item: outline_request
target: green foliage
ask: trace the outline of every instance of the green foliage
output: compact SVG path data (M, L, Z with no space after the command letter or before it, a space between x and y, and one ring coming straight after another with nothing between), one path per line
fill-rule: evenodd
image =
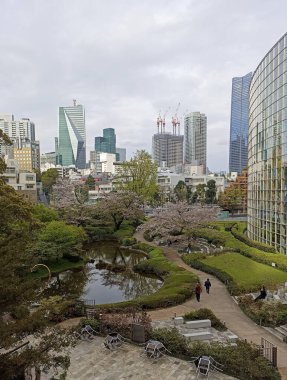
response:
M233 236L237 239L251 247L253 247L259 249L259 250L271 253L277 253L277 252L276 248L264 243L254 241L250 239L245 235L244 234L237 231L236 225L230 229L230 230Z
M242 203L244 196L244 194L242 190L238 187L234 187L230 186L230 187L225 188L224 192L220 193L218 201L219 205L223 208L229 209L233 215L236 208L240 207Z
M215 203L216 199L216 191L217 193L216 185L216 181L214 180L209 180L207 183L205 194L205 201L207 204L211 204Z
M125 221L117 231L115 231L113 235L118 238L121 239L127 238L131 238L133 235L135 231L135 229L130 223L126 222Z
M233 376L241 380L279 380L280 376L277 370L270 366L269 362L259 354L259 346L242 341L238 341L236 347L225 343L211 343L195 342L191 345L188 344L186 339L175 328L171 329L156 329L152 331L151 338L162 342L169 351L175 356L189 359L193 357L206 356L211 356L217 361L223 365L223 372L231 376Z
M2 129L0 129L0 144L6 146L12 145L12 141L10 139L7 134L4 133ZM0 156L0 174L4 173L6 169L6 165L4 160ZM2 181L2 179L0 179L1 183Z
M189 196L189 192L187 186L185 182L181 180L181 181L178 182L174 189L174 193L178 201L188 201Z
M41 204L36 204L38 205L33 205L32 212L32 213L39 221L43 223L47 223L55 220L59 220L59 216L58 212L54 209L50 207L46 207L45 205Z
M101 321L99 319L93 318L85 318L81 320L80 325L82 328L86 326L86 325L90 325L95 331L100 332L101 326Z
M59 176L58 170L54 168L50 168L52 169L49 169L45 172L42 173L42 177L41 177L43 188L44 193L47 195L48 195L51 193L53 185L56 184L57 179Z
M149 242L151 242L155 239L154 238L150 230L145 230L143 234L144 239Z
M282 304L283 303L279 301L267 302L260 300L255 301L251 296L247 295L241 297L238 299L239 305L246 314L256 323L265 326L270 326L275 327L287 323L287 306Z
M12 314L13 318L18 319L16 320L22 319L28 317L30 313L29 309L25 306L24 305L20 305L18 306L17 306L13 309Z
M87 178L85 183L86 185L89 189L90 190L94 190L95 188L95 180L93 176L89 175Z
M224 245L226 240L222 233L215 230L216 229L210 228L195 228L191 230L191 232L192 236L196 238L204 238L208 243L213 244L217 246L222 245Z
M185 320L198 320L209 319L211 322L211 326L220 331L224 331L227 329L225 325L217 318L211 310L206 308L202 308L202 309L195 310L188 313L187 313L183 316Z
M133 238L123 238L121 242L122 245L125 246L133 246L137 242L135 238L131 237Z
M154 163L150 154L143 150L138 150L133 158L129 161L124 162L121 166L119 172L117 176L117 183L118 189L126 191L131 191L142 197L147 201L152 201L157 191L157 165Z
M77 254L81 253L83 243L86 239L86 235L84 229L76 226L68 225L61 221L52 221L45 226L38 234L38 241L35 242L31 248L31 251L43 260L45 261L54 260L62 257L66 255Z

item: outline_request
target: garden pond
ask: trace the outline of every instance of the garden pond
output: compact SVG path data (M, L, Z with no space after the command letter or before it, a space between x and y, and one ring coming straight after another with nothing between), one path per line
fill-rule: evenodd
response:
M90 259L88 263L83 267L79 269L68 270L59 274L53 278L49 287L49 293L54 295L58 294L66 296L79 298L88 303L94 305L112 303L135 299L140 296L154 293L163 285L163 281L159 278L140 274L134 271L133 267L141 261L146 259L146 255L137 251L120 247L118 243L114 241L95 242L87 248L87 255Z

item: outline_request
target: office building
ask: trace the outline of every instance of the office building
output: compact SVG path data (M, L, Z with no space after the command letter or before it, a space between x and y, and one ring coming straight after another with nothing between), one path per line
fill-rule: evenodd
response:
M169 133L158 133L153 135L152 142L152 154L154 162L156 163L158 167L170 167L182 164L183 160L183 136Z
M59 131L58 150L57 152L61 158L62 164L63 166L67 166L74 165L80 169L84 169L86 166L86 138L85 117L85 113L83 105L77 105L75 99L73 106L63 107L59 107Z
M192 112L184 117L184 142L185 146L184 155L184 162L187 164L191 164L195 166L203 166L204 173L206 173L206 166L207 144L207 118L205 114L198 112Z
M232 79L232 87L231 108L230 131L229 160L229 172L236 172L240 174L242 173L243 169L247 169L248 159L248 124L249 102L249 88L252 76L252 71L243 77L236 77Z
M28 171L32 172L34 170L39 170L40 168L40 148L39 141L21 140L21 144L19 147L15 146L14 147L14 158L18 163L19 170L24 171Z
M103 129L103 137L95 137L95 151L100 152L116 154L116 139L115 130L112 128L107 128Z
M122 162L126 161L126 149L124 148L116 148L117 161L121 161Z
M286 242L287 236L287 74L287 32L269 51L261 61L253 74L250 86L249 105L248 163L248 198L247 202L248 212L248 237L255 240L274 246L280 252L286 254L287 250Z
M114 162L116 162L116 154L94 151L90 151L90 168L96 172L97 173L109 173L114 174L115 170L114 169Z

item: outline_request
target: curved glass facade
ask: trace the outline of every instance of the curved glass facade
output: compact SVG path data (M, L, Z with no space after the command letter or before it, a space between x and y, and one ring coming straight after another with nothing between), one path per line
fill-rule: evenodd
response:
M232 79L231 113L230 126L230 139L229 162L229 172L236 172L241 174L243 170L247 168L248 156L248 123L249 101L249 88L252 76L252 71L243 77L236 77Z
M287 254L286 242L287 236L287 32L272 48L261 61L252 78L250 88L249 108L248 163L248 235L251 239L260 241L275 246L281 252Z

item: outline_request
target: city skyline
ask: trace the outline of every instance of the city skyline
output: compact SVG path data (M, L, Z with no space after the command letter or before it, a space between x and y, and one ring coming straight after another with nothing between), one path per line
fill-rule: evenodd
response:
M69 104L74 97L86 107L87 152L93 148L94 138L105 128L116 127L119 146L128 148L128 158L138 149L145 149L151 153L151 140L157 115L171 107L166 119L169 124L178 103L182 102L178 113L183 126L183 114L198 110L208 115L208 129L207 166L212 170L226 170L228 166L231 79L256 69L257 63L265 53L286 31L284 16L287 5L284 1L278 1L272 5L267 1L254 0L251 4L245 0L235 5L226 0L198 2L194 1L183 1L179 4L169 1L159 1L155 4L150 1L140 4L129 1L89 2L84 0L80 5L76 1L49 2L39 1L33 4L24 0L20 8L16 2L4 0L1 5L5 17L0 27L0 45L6 57L0 64L0 92L1 100L0 113L8 113L31 118L37 126L37 139L41 140L41 152L54 151L54 138L57 134L57 109L62 104ZM13 17L14 26L11 34L10 21Z

